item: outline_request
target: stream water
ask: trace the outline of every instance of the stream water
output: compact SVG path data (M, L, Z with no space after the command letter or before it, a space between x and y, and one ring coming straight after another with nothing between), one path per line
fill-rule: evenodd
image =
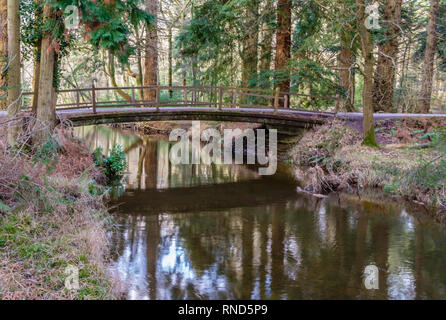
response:
M113 252L113 266L120 278L128 283L128 298L133 299L446 299L446 231L424 215L392 201L384 200L369 201L346 195L321 199L297 193L295 184L287 167L280 167L276 175L270 177L258 176L257 171L234 165L171 165L168 158L170 144L164 136L145 136L104 126L90 126L76 129L77 133L92 150L101 145L106 153L115 144L121 144L126 152L129 167L122 192L112 205L117 206L113 213L117 227L110 235ZM379 271L377 275L378 289L366 289L364 271L367 265L376 265Z

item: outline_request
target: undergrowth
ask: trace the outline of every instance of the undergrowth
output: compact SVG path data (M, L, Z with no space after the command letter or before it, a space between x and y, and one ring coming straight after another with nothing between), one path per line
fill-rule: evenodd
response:
M49 138L37 148L31 146L28 139L22 137L15 148L10 148L5 140L0 140L0 299L114 299L121 296L120 283L107 269L109 250L107 232L113 223L102 200L107 194L107 189L102 185L105 181L104 175L95 165L92 156L82 142L74 137L72 128L65 126L58 126ZM67 266L73 266L79 269L79 290L68 290L65 286L65 280L67 276L64 272ZM0 126L0 131L5 132L6 128Z
M416 138L417 144L392 146L381 148L372 148L360 145L361 137L359 132L349 127L341 121L335 120L307 132L289 155L296 166L296 177L307 191L316 193L336 191L355 191L369 187L380 188L391 195L400 196L423 204L437 214L438 220L443 220L446 212L446 130L441 127L431 127Z
M93 152L94 162L96 166L104 169L104 173L107 178L108 184L115 185L120 184L122 178L125 170L127 169L127 165L126 156L122 149L121 145L113 145L113 146L108 157L103 155L103 150L100 146Z

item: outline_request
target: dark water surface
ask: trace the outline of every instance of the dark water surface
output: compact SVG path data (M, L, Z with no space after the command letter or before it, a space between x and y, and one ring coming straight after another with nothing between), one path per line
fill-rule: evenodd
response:
M321 199L299 195L288 168L281 168L274 177L259 177L256 171L240 166L214 165L172 166L168 160L169 144L164 137L143 136L102 126L77 128L78 133L92 150L99 145L106 151L114 144L121 144L126 151L129 168L124 192L114 204L121 204L114 214L118 227L111 235L114 265L121 278L129 283L129 298L134 299L446 299L446 231L422 214L410 213L398 203L357 201L345 196ZM365 267L372 264L379 268L379 290L366 290L363 276Z

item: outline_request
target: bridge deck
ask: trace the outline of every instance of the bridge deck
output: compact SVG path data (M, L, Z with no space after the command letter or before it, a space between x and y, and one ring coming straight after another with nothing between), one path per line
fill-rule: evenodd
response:
M256 108L224 108L221 110L209 107L161 107L158 112L155 107L100 108L98 108L95 114L92 109L80 109L58 110L57 113L58 117L70 120L76 126L96 124L116 123L150 121L164 121L193 120L216 121L246 122L259 123L274 126L274 125L281 126L304 128L323 123L327 119L335 117L333 113L321 112L315 112L287 109L279 109L277 113L274 113L274 109ZM412 114L390 113L378 113L374 115L375 121L391 119L446 117L446 114ZM362 113L342 113L338 113L338 118L355 122L362 120ZM0 118L7 117L7 111L0 111Z

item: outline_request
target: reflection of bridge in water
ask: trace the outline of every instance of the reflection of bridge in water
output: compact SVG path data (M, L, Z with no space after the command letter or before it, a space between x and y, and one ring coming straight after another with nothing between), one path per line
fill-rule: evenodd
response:
M123 135L118 131L105 126L77 128L78 132L91 149L102 145L106 154L114 144L121 144L127 155L127 161L129 165L129 173L126 178L126 194L120 198L124 207L131 207L134 213L149 212L174 212L194 210L212 210L212 208L230 208L248 205L265 204L296 198L294 182L284 185L284 181L270 177L267 184L256 172L243 166L231 165L172 165L169 159L169 149L172 144L166 141L152 140L149 136ZM264 191L266 184L270 191ZM197 197L203 200L197 202ZM284 189L290 191L284 193Z
M141 214L148 213L152 214L182 212L208 211L255 206L274 204L297 198L297 194L295 190L295 186L291 183L288 185L276 179L270 179L267 184L262 177L262 179L228 183L203 185L191 187L179 188L136 190L129 190L118 200L122 203L119 209L132 214Z

